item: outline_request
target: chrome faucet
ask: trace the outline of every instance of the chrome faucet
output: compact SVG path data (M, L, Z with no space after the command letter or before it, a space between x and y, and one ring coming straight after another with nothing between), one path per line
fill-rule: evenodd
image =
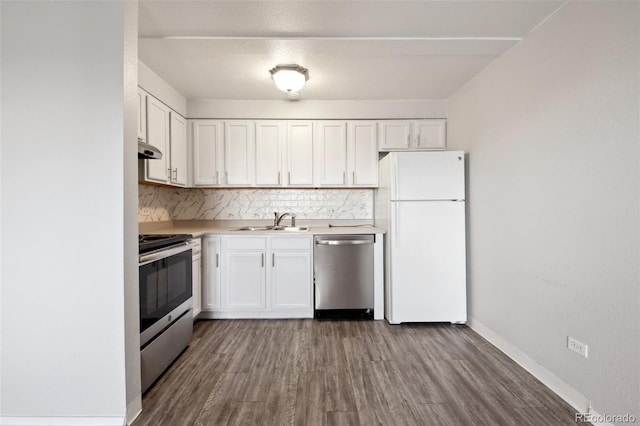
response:
M279 216L278 212L274 212L274 226L279 226L283 218L288 215L290 216L290 213L287 212L280 215Z

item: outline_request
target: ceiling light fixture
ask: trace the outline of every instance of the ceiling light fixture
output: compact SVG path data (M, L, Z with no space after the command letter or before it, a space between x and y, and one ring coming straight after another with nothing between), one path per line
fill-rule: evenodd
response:
M286 93L291 98L297 98L299 92L309 78L308 70L305 68L296 64L292 64L288 65L278 65L269 71L270 72L275 83L278 88Z

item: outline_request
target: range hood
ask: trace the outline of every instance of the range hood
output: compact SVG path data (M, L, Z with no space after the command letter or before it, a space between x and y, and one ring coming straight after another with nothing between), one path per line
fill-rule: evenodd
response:
M162 159L162 152L156 147L147 143L143 142L142 140L138 139L138 159Z

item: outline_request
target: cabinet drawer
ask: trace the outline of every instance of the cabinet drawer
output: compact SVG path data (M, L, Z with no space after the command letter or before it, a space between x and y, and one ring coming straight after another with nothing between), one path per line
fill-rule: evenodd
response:
M271 250L311 250L312 245L310 236L296 237L286 236L288 237L272 237L271 242Z
M267 245L265 237L227 237L223 238L223 250L266 250Z

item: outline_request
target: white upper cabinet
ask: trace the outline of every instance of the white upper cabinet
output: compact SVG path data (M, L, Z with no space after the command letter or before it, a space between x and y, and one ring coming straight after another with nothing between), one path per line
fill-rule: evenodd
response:
M376 187L378 184L378 166L377 125L377 121L352 121L348 123L347 146L347 182L348 186L353 186Z
M191 145L193 176L193 186L216 186L221 185L224 172L224 166L223 162L224 154L224 125L222 121L212 120L193 120L191 123Z
M287 186L296 186L309 187L313 185L313 121L291 121L287 123L286 177L284 184Z
M347 164L347 127L346 122L340 121L318 121L314 123L315 131L313 161L314 159L314 186L346 186Z
M224 156L225 174L224 183L228 185L239 186L250 186L253 182L253 170L255 151L255 129L253 121L246 121L234 120L225 122L225 133Z
M169 115L170 109L161 102L152 96L148 96L147 101L147 142L152 145L160 149L163 155L162 159L145 160L145 180L162 183L167 183L170 179L170 149Z
M286 145L285 122L274 120L268 120L266 121L256 121L255 162L255 184L258 186L282 186L284 149Z
M185 186L187 183L187 143L186 120L175 112L171 111L170 114L170 163L171 167L170 182L177 185Z
M446 119L429 119L427 120L420 120L415 122L415 149L425 149L444 150L446 147Z
M412 121L390 120L392 121L380 121L380 151L401 150L407 150L411 148L412 130Z
M138 139L147 142L147 98L148 94L142 89L138 86Z
M141 115L146 111L145 117L139 117L139 134L143 121L145 124L146 142L158 148L163 154L162 159L145 159L144 172L140 180L180 186L186 186L188 173L187 144L187 133L186 120L155 97L139 89L139 111Z
M380 151L421 150L444 150L446 147L446 136L445 132L446 124L446 119L426 119L424 120L386 120L380 122Z

